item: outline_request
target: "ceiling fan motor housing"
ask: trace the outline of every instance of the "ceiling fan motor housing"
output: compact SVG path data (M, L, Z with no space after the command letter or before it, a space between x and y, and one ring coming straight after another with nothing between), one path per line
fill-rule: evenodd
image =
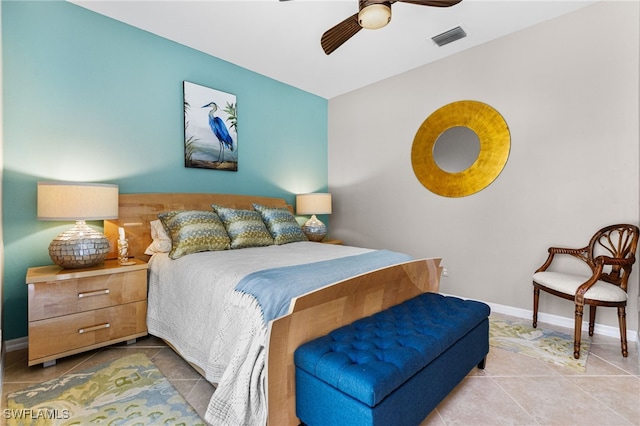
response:
M368 29L378 29L387 25L391 19L391 2L387 1L363 0L359 0L359 5L358 22L361 27Z

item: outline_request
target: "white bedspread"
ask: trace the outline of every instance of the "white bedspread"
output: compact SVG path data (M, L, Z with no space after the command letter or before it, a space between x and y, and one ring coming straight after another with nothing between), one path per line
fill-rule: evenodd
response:
M267 327L262 318L260 308L253 297L234 291L236 284L245 276L259 270L327 260L369 252L369 249L308 242L300 242L285 245L199 253L172 260L165 254L154 254L149 263L150 272L147 323L149 333L169 341L183 357L203 370L207 380L218 384L206 412L206 421L216 425L266 425L265 373L265 350Z

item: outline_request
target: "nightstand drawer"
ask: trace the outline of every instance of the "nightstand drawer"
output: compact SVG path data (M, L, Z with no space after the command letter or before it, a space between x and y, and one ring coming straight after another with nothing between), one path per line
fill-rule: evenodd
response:
M147 271L145 269L107 275L77 278L59 281L51 281L32 283L28 285L29 313L29 321L34 321L103 308L137 301L146 300L147 294L146 277Z
M29 357L30 361L55 355L113 340L142 333L146 334L146 313L147 307L146 300L142 301L59 317L39 321L29 322Z

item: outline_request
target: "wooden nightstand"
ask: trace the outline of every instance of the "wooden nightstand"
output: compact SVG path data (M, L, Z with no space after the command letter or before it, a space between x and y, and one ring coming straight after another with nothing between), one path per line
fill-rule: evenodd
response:
M334 239L323 239L325 240L321 241L324 244L343 245L343 241L342 240Z
M128 266L121 266L117 260L108 260L96 267L83 269L63 269L55 265L29 268L26 277L28 288L29 349L28 366L44 363L44 367L55 364L55 359L124 341L132 341L147 334L146 318L147 302L147 263L136 259L130 259L136 263Z

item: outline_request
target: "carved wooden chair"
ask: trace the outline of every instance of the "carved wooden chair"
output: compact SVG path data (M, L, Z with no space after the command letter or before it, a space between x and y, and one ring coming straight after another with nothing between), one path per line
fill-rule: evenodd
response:
M603 228L594 235L587 246L579 249L552 247L548 249L548 257L544 264L533 275L534 296L533 301L533 328L537 327L537 319L540 290L565 299L574 300L575 306L574 355L577 360L580 356L580 348L582 321L584 305L589 305L589 336L593 335L594 325L597 306L617 307L620 332L622 356L627 357L626 321L627 285L635 259L639 230L636 225L618 224ZM559 272L547 271L556 254L565 254L573 256L585 262L591 270L590 275L582 275Z

